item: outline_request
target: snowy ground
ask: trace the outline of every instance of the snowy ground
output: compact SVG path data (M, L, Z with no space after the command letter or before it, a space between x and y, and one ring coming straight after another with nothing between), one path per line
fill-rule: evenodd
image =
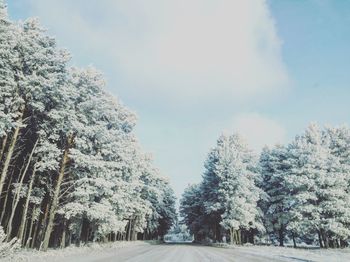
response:
M268 261L318 261L337 262L350 261L350 249L332 250L308 250L287 248L258 246L236 247L222 248L194 245L182 244L167 244L159 245L142 242L131 242L127 243L107 244L102 246L96 245L90 247L72 248L67 248L63 250L50 250L47 252L23 251L13 257L0 260L1 261L26 261L31 262L42 261L49 262L54 261L77 262L85 261L88 262L96 261L103 262L115 261L142 262L155 262L159 261L164 262L203 262L210 261L214 262L227 261L259 262Z

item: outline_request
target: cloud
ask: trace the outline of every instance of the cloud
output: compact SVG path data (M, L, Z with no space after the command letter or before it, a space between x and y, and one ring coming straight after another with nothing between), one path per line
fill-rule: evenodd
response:
M250 146L255 150L260 151L265 145L272 146L278 143L285 143L287 134L284 127L274 120L257 113L245 113L236 115L233 120L233 131L239 133L246 138Z
M176 102L201 103L205 106L210 101L235 102L258 97L270 96L282 92L288 84L288 76L281 55L281 42L277 35L275 25L265 1L259 0L175 0L144 0L126 1L116 0L94 1L46 0L29 0L34 13L42 17L46 26L53 29L59 38L66 37L66 41L79 42L86 55L94 54L105 59L117 76L121 87L126 89L137 98L160 98L165 104Z

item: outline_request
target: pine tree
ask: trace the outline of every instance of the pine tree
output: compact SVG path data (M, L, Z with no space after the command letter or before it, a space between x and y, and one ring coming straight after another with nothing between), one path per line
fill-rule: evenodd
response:
M280 246L284 246L284 242L286 234L286 229L290 219L289 211L291 207L290 195L290 191L288 187L286 187L286 175L290 167L288 160L288 154L287 149L283 146L279 145L271 149L265 147L261 153L260 162L262 180L261 187L267 195L267 198L262 200L260 204L264 212L264 219L266 228L268 232L277 236Z
M254 230L264 230L261 221L261 213L256 204L260 198L261 192L256 185L257 180L256 163L254 156L240 136L236 135L223 135L217 140L217 145L209 154L206 164L206 171L203 177L202 188L203 192L205 212L210 218L214 226L213 231L215 240L221 240L220 233L220 226L229 231L231 241L240 244L247 241L253 242L253 234Z
M291 189L291 201L293 204L291 211L292 222L287 227L297 234L313 233L318 235L321 248L324 247L334 246L338 239L342 240L348 238L349 234L347 217L349 216L349 208L348 206L349 196L347 192L348 182L347 183L348 172L340 162L340 159L331 154L329 138L325 134L316 124L311 124L302 136L298 136L288 148L290 161L292 166L287 177L287 187Z
M180 215L183 219L182 222L187 225L190 231L194 236L195 241L200 241L204 240L205 236L208 232L209 225L206 219L205 210L202 199L202 194L200 184L193 184L195 185L190 185L185 189L180 202Z

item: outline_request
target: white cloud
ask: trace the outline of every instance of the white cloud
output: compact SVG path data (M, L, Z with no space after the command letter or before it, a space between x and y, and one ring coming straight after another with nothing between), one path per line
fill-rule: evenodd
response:
M285 143L287 134L285 128L274 120L264 116L257 113L246 113L244 114L240 114L234 117L233 122L233 128L234 132L237 132L247 139L248 142L251 147L258 151L262 149L265 145L272 146L278 143Z
M119 80L135 97L160 95L167 103L174 101L202 101L203 105L212 100L232 102L253 97L269 96L281 92L287 86L288 78L281 56L281 44L276 33L274 22L270 15L266 2L261 0L145 0L125 1L119 0L89 1L51 0L30 0L35 13L42 17L45 25L53 29L60 37L66 37L69 41L78 42L89 51L86 55L94 54L104 56L109 64L118 75Z

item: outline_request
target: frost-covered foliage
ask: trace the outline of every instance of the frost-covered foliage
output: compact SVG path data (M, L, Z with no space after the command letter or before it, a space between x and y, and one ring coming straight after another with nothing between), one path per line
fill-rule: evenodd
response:
M47 35L36 18L19 23L9 20L4 2L0 0L0 6L0 196L0 221L6 232L8 241L15 236L19 238L23 246L47 249L48 246L62 246L83 241L132 240L139 238L155 238L162 237L176 219L174 194L167 181L153 165L152 159L143 152L133 132L137 117L118 100L106 92L103 75L94 68L81 69L68 67L70 56L66 51L58 48L55 40Z
M259 175L256 169L256 160L253 154L248 148L245 142L240 136L236 135L223 135L218 139L217 144L209 153L205 166L205 170L202 183L197 186L191 186L185 192L181 201L181 212L184 218L184 220L197 240L209 237L217 241L221 241L223 236L227 234L232 243L241 243L249 241L253 241L254 234L264 230L261 220L261 213L257 205L257 203L262 193L256 185Z
M293 241L294 247L299 243L317 244L323 247L342 247L347 246L350 239L350 130L347 126L322 128L315 124L311 124L303 134L296 136L294 140L287 145L277 145L272 148L265 147L262 151L258 162L239 136L221 136L218 141L216 147L211 150L205 165L205 172L201 183L187 188L182 196L180 210L183 221L194 235L196 240L204 240L209 239L220 242L225 235L234 243L254 242L253 236L258 235L257 241L278 243L282 246L288 241Z
M283 246L287 226L290 220L289 210L291 209L290 190L286 188L285 181L285 175L289 167L286 146L278 145L271 149L264 148L260 156L260 170L262 177L260 185L263 190L267 194L268 198L264 198L260 201L260 205L264 213L264 224L268 234L275 235L278 237L280 246Z
M296 246L296 238L301 238L307 241L315 240L323 247L333 247L346 246L350 236L350 196L349 191L350 179L349 158L350 149L349 145L350 137L349 129L345 127L335 128L321 128L315 124L311 124L302 135L297 136L287 147L278 146L272 149L265 149L261 156L260 162L262 168L263 180L262 187L269 196L269 200L261 202L265 213L265 220L269 232L278 236L280 245L283 245L286 237L292 237Z

